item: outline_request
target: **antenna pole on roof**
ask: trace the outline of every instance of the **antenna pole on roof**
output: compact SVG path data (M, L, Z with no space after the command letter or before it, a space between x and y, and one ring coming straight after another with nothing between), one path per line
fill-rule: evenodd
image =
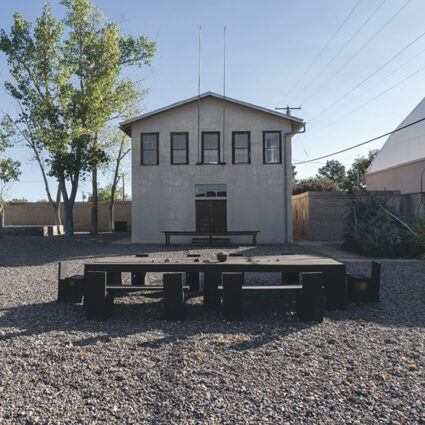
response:
M198 62L198 163L201 163L200 148L201 131L200 126L200 99L201 77L201 25L199 28L199 41Z
M224 164L225 152L225 123L226 103L225 99L226 95L226 26L224 26L224 30L223 49L223 140L222 159L221 163L222 161Z

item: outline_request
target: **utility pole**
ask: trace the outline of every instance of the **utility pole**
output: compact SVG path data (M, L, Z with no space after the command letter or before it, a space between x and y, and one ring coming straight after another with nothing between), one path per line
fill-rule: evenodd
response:
M275 110L286 110L286 114L289 115L291 115L291 111L294 110L300 110L302 109L301 106L297 107L291 107L288 105L285 107L275 107Z

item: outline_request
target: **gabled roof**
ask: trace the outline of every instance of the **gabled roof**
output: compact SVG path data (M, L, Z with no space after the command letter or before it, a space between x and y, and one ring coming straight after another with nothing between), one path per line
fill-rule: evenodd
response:
M377 173L388 169L415 162L425 158L425 120L412 126L390 135L378 154L367 170L367 174ZM397 128L402 127L425 117L425 97L400 124Z
M145 113L124 121L119 124L121 129L125 132L125 128L128 128L130 124L154 115L183 105L198 100L198 95L193 97L189 98L149 112ZM304 122L302 119L273 110L256 105L246 102L231 98L226 96L225 98L226 102L230 102L263 112L269 114L285 119L292 121L299 124L303 124ZM218 99L223 100L223 96L213 92L209 91L200 95L200 98L213 97Z

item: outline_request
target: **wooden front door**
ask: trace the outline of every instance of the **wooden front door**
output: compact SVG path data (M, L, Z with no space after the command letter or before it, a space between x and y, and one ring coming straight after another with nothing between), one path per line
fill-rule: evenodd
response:
M223 232L227 231L227 209L226 200L196 200L196 232Z

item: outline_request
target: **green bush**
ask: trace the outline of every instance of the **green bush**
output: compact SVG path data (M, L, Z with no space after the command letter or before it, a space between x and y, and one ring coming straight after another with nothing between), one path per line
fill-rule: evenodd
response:
M410 229L404 228L400 233L401 238L403 242L406 256L412 257L416 257L418 256L424 258L425 256L425 216L417 216L412 218L408 221L408 225Z
M311 191L316 192L321 191L319 192L330 191L339 191L338 185L334 182L326 178L310 178L299 181L296 185L293 185L292 190L292 194L295 195L306 192Z
M344 232L343 249L368 256L383 257L398 257L403 255L404 251L404 242L401 236L402 225L386 211L382 207L396 216L398 214L387 206L383 200L370 198L362 202L354 200L346 221Z

